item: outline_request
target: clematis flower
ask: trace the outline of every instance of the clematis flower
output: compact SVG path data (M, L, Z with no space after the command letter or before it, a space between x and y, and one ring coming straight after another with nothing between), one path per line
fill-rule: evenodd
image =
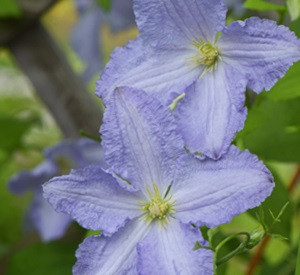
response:
M111 8L108 12L104 12L96 2L95 0L76 0L76 6L80 16L80 19L74 28L71 34L71 45L78 54L81 59L86 62L86 68L83 74L83 78L87 81L91 79L95 74L100 72L104 65L104 62L102 54L102 38L100 34L100 29L103 24L108 23L113 32L119 32L135 25L134 15L132 8L132 0L111 0Z
M77 141L65 141L58 145L45 151L45 161L41 164L31 171L24 171L16 175L10 180L9 185L10 190L16 194L21 195L30 190L34 191L34 198L27 215L27 222L38 231L43 241L48 241L57 239L63 236L71 222L71 218L67 215L55 212L51 205L43 198L41 185L56 175L69 173L70 168L77 168L84 167L90 164L101 164L101 157L102 153L100 144L86 139L81 139Z
M85 228L93 230L103 230L102 235L88 237L80 246L76 253L77 261L73 269L73 274L213 274L212 252L204 249L193 250L196 241L205 244L198 227L204 225L212 227L229 222L233 216L259 205L271 192L274 186L271 174L257 157L246 151L240 151L234 146L230 147L229 152L218 161L197 159L185 152L183 141L177 132L174 118L167 107L163 107L158 100L142 91L126 87L116 89L111 98L106 103L106 110L104 116L104 123L101 129L104 157L109 167L106 171L97 166L90 166L67 175L54 178L44 185L44 195L57 211L69 214Z
M109 98L114 89L119 86L129 86L144 90L148 93L154 95L165 104L170 104L172 100L184 91L186 95L175 111L178 122L178 127L181 131L188 149L192 152L202 153L210 158L218 159L226 152L237 131L243 128L247 111L244 106L246 86L258 93L264 89L270 90L277 80L282 77L291 65L300 58L300 41L286 26L277 26L275 22L270 20L264 20L254 17L241 21L233 22L229 27L225 26L225 21L227 9L222 0L134 0L134 9L140 34L136 40L131 42L125 47L116 49L111 56L110 60L98 81L96 94L104 99Z

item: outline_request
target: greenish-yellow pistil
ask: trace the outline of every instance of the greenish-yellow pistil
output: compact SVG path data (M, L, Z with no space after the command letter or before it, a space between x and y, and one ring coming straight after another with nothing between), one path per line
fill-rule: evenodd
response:
M197 54L187 59L189 60L188 64L192 65L194 67L198 67L196 66L202 65L206 66L205 72L206 71L212 71L215 67L217 63L220 56L219 50L214 46L211 43L202 41L194 41L190 44L197 48Z
M145 212L145 213L142 217L142 219L146 221L148 223L150 223L155 220L159 222L159 224L164 226L165 227L169 221L168 216L168 215L173 214L175 213L174 208L175 201L173 200L172 202L172 195L168 195L164 198L162 197L158 188L156 184L153 184L153 191L151 191L147 186L146 189L149 197L149 201L147 202L139 202L142 206L141 210Z

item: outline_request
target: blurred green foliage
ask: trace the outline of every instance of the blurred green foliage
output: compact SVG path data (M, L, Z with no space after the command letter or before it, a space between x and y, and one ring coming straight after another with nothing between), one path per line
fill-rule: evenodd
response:
M272 10L279 11L285 11L286 9L286 7L273 3L262 0L246 0L244 4L244 7L248 9L256 10L261 11L268 11Z
M296 270L295 275L300 275L300 233L299 236L299 241L297 255Z
M243 142L244 146L249 149L252 153L256 154L264 159L291 162L300 162L300 110L299 106L300 102L300 97L289 100L279 101L270 100L266 94L261 94L257 99L254 105L249 111L248 117L246 121L244 129L239 133L239 137Z
M300 19L298 19L296 20L291 22L290 27L291 30L294 31L297 36L300 37Z
M24 136L29 133L33 126L37 126L41 123L40 114L35 106L35 102L25 97L16 97L7 96L0 98L0 129L3 129L0 136L0 152L4 153L8 157L10 157L12 153L20 149L26 149L26 144L24 144Z
M282 235L284 237L289 238L291 231L291 225L293 213L293 205L289 204L280 218L280 222L274 223L274 220L270 211L276 216L278 215L285 204L290 201L290 197L284 185L279 177L275 171L271 171L274 177L274 180L276 184L271 196L264 201L260 207L252 209L248 211L251 215L259 221L259 215L261 215L266 226L271 229L271 233L276 234Z
M3 163L0 167L0 207L1 211L0 226L0 260L1 258L1 249L3 254L4 254L9 247L13 244L21 240L23 233L23 229L24 219L28 203L30 199L30 196L24 196L20 198L13 196L12 195L7 188L7 181L11 175L18 171L13 163Z
M111 7L111 1L109 0L98 0L96 1L97 3L102 9L103 10L106 12L110 11Z
M300 97L299 81L300 69L300 62L296 62L290 69L283 78L278 81L271 91L265 94L268 99L275 101L284 101Z
M9 155L11 155L15 150L20 149L24 146L23 143L23 137L38 120L39 119L35 117L31 117L24 119L8 116L2 116L0 119L0 127L1 129L5 129L0 137L1 150L3 150Z
M22 15L22 12L17 0L0 0L0 18L4 18L19 17Z
M75 242L57 241L55 242L42 244L42 243L33 244L22 249L16 253L11 257L7 274L10 275L28 274L33 275L54 275L52 274L58 275L71 274L72 267L75 262L75 257L74 252L79 244Z
M295 266L296 262L295 255L296 251L294 249L293 251L289 251L284 259L277 262L273 265L271 265L267 262L263 262L259 272L256 274L263 275L272 275L276 274L281 275L294 275L295 273Z
M299 18L300 16L300 0L287 0L287 4L288 10L292 20L294 21L295 20Z

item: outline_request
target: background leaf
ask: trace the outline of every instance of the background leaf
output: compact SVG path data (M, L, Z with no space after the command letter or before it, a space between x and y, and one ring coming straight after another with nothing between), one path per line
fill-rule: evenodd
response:
M299 239L298 243L299 241L298 248L298 252L297 256L296 269L295 275L300 275L300 233L299 235Z
M18 17L20 17L22 13L22 12L17 1L15 0L0 0L0 18Z
M286 11L286 7L284 6L279 5L272 3L266 2L262 0L246 0L245 4L244 2L244 7L248 9L263 11L275 10L276 11Z
M270 169L274 177L275 187L270 197L265 200L260 207L263 209L264 215L264 221L268 228L272 227L272 233L281 235L285 237L290 238L291 226L291 221L293 214L293 208L290 202L280 219L281 222L277 223L273 225L273 219L270 213L270 209L276 217L280 211L285 204L291 200L285 186L275 172ZM247 211L255 218L257 218L257 214L260 210L259 207Z
M110 11L111 9L111 0L97 0L98 5L106 12Z
M288 11L292 20L293 21L299 18L300 16L300 0L287 0L287 3Z
M9 246L10 245L20 240L24 232L24 217L27 210L29 201L31 197L30 194L23 196L18 197L13 194L8 190L7 185L8 180L16 170L16 166L11 163L6 163L0 165L0 204L1 213L0 226L0 257L1 259L1 254L5 254Z
M35 117L24 118L20 118L9 116L3 116L1 117L0 118L0 126L1 132L0 139L1 149L5 151L9 154L10 154L17 149L19 149L23 147L23 136L29 131L32 126L39 122L39 120Z
M284 100L288 100L293 98L300 97L299 77L300 75L300 62L297 62L292 66L286 74L284 78L280 79L272 89L270 92L266 93L266 96L270 99L275 100L273 101Z
M275 264L271 264L266 261L264 261L258 274L261 275L272 275L276 274L289 275L296 275L295 272L295 261L296 263L295 255L295 251L291 250L286 255L284 259L280 261Z
M60 275L71 274L72 267L75 263L75 251L78 245L77 243L62 241L59 241L51 243L45 244L40 243L29 246L18 252L12 257L9 266L7 274L10 275L42 275Z
M300 97L290 100L276 102L269 99L265 94L261 94L257 99L255 104L250 110L243 130L237 135L242 141L243 145L253 153L266 160L274 160L288 162L300 162L300 107Z
M291 30L295 32L295 33L300 39L300 18L296 20L292 22L291 22L290 26L289 26Z

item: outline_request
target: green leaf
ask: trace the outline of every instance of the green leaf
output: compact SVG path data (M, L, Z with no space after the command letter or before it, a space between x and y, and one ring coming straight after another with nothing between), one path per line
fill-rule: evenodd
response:
M270 211L272 214L274 221L275 222L281 222L280 219L280 218L283 214L288 206L290 202L288 201L282 208L277 216L278 217L274 217L274 215L271 211L270 209Z
M268 11L272 10L279 11L286 11L286 7L284 6L279 5L272 3L266 2L262 0L246 0L245 4L244 2L244 7L248 9L263 11Z
M299 39L300 37L300 18L292 22L291 23L289 26L291 30L295 32L295 33L298 37Z
M40 243L27 247L13 255L10 262L7 274L10 275L41 275L39 274L48 275L60 275L71 274L72 267L75 262L75 251L77 248L78 244L73 242L59 241L61 242L56 242L44 244Z
M289 239L279 234L271 234L271 237L275 239L278 239L284 241L288 241Z
M212 248L211 247L202 245L197 241L194 246L193 250L203 249L212 250L214 249Z
M20 17L22 13L21 9L16 0L0 0L0 18L1 18Z
M209 241L208 232L210 229L208 227L204 226L200 227L200 230L204 239L204 240Z
M1 97L0 100L0 116L5 115L13 115L18 114L22 112L22 116L24 116L25 111L26 113L31 112L29 113L39 114L38 110L40 107L38 106L36 101L30 98L26 97ZM14 77L14 75L11 76Z
M88 230L86 233L85 237L87 238L87 237L95 235L93 236L97 236L101 234L102 232L102 230L92 231L94 230Z
M266 96L270 99L276 101L294 99L292 98L300 97L299 74L300 76L300 62L297 62L292 66L286 74L284 78L280 79L272 89L271 91L266 93Z
M261 275L273 275L277 274L288 275L300 275L300 272L299 274L295 273L296 257L296 251L293 250L295 249L291 249L288 253L285 253L285 257L281 260L271 264L268 260L262 261L262 263L260 269L260 271L256 274ZM275 255L276 252L278 251L274 250L273 249ZM278 249L278 245L276 245L276 249Z
M275 187L270 197L265 200L260 207L248 211L254 218L258 219L257 214L260 210L264 212L264 221L267 227L268 228L272 228L272 234L278 234L283 236L289 238L291 229L291 223L293 212L293 210L290 203L289 205L285 204L290 201L288 192L287 192L286 188L280 180L274 171L271 171L274 177ZM274 223L274 219L270 213L270 210L276 218L281 214L280 218L280 222ZM284 212L282 213L283 208Z
M11 56L11 53L7 50L9 49L1 48L0 51L0 66L3 68L8 68L10 69L15 68L15 64ZM2 88L3 90L3 87Z
M11 153L17 149L22 148L23 146L23 136L29 131L32 126L39 122L38 118L33 117L25 118L20 118L9 116L1 116L0 119L0 127L1 131L0 140L1 149L9 153Z
M237 239L233 239L225 244L219 251L217 256L218 258L219 259L223 257L232 251L239 245L239 241ZM211 244L214 248L221 242L226 238L226 234L225 236L224 233L219 230L213 230L215 231L213 235L212 243ZM227 274L228 262L225 262L218 266L216 272L217 270L216 275L220 275Z
M254 106L250 110L243 130L238 135L238 139L241 139L244 147L248 149L253 153L264 159L291 162L300 162L300 107L300 97L290 100L280 101L276 102L268 99L264 92L258 97Z
M298 248L297 258L296 265L296 270L295 275L300 275L300 233L299 235L299 239L298 243L299 241Z
M6 254L9 250L10 246L8 245L0 244L0 260L2 256Z
M102 9L103 10L106 12L109 12L111 9L111 0L97 0L97 3Z
M24 232L23 229L25 212L27 211L29 201L31 197L29 194L24 196L15 196L8 190L7 185L8 180L16 171L16 167L10 162L6 162L0 164L0 207L1 211L0 226L1 231L0 238L0 255L2 251L4 255L7 251L6 248L9 248L9 245L13 244L20 240Z
M287 0L287 5L288 11L292 20L293 21L299 18L300 16L300 0Z

